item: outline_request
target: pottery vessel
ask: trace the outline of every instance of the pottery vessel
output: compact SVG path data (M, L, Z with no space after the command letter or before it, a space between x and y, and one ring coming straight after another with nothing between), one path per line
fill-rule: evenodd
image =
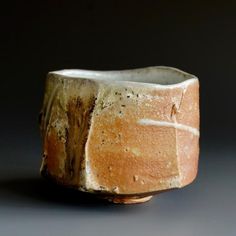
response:
M189 184L195 179L198 167L199 145L199 80L194 76L174 68L160 66L129 70L112 71L65 70L50 72L47 77L43 107L40 116L40 124L43 141L43 158L41 168L42 175L64 186L92 193L116 203L138 203L147 201L155 194L166 190L183 187Z

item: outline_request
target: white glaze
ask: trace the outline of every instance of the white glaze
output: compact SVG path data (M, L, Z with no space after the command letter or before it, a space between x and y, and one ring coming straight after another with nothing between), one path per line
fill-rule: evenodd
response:
M172 67L158 66L150 67L135 69L128 70L110 71L97 71L87 70L69 69L50 72L50 73L61 77L65 77L81 79L85 79L105 81L114 83L133 84L131 85L138 84L144 86L161 87L162 89L166 88L185 87L189 84L197 81L198 79L193 75Z
M199 130L190 126L177 123L169 122L165 121L161 121L149 119L140 119L138 122L138 124L143 125L148 125L159 126L170 127L186 131L190 132L194 135L199 136Z

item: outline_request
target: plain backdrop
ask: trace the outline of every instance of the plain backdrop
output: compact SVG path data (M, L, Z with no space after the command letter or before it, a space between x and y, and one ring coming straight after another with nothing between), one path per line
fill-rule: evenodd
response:
M234 168L236 163L235 156L236 110L235 106L236 96L235 88L236 84L236 1L111 1L95 1L91 0L77 1L49 0L47 1L9 1L1 3L0 26L1 33L0 42L1 74L0 83L0 131L0 158L1 162L0 169L0 235L13 235L14 231L19 235L30 235L44 232L44 235L62 235L84 232L80 235L98 235L126 233L130 235L152 235L159 231L163 235L235 235L235 181L236 176ZM80 201L73 194L63 195L63 191L51 188L40 179L38 173L41 157L41 144L37 120L42 103L45 79L47 71L75 68L81 69L112 70L136 68L155 65L162 65L176 67L195 75L200 79L201 105L201 149L199 177L195 184L185 190L163 194L149 205L144 205L133 208L126 208ZM55 193L63 196L59 198Z

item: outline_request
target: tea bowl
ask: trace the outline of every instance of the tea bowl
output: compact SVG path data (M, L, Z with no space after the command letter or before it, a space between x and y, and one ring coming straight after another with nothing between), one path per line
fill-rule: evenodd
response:
M167 190L184 187L192 182L197 175L199 150L199 82L197 77L172 67L158 66L137 69L114 71L64 70L49 72L47 77L43 105L40 115L40 126L43 142L43 157L41 167L41 175L63 186L72 188L91 193L115 203L131 204L144 202L150 200L153 195Z

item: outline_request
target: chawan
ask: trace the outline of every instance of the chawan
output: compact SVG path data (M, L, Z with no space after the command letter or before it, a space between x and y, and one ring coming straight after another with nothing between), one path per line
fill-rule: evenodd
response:
M43 107L41 113L40 125L43 141L43 159L41 169L41 174L61 185L92 193L116 203L138 203L147 201L155 194L169 189L180 188L191 183L195 179L198 167L199 145L199 80L194 76L174 68L161 66L138 69L113 71L65 70L50 72L47 78Z

